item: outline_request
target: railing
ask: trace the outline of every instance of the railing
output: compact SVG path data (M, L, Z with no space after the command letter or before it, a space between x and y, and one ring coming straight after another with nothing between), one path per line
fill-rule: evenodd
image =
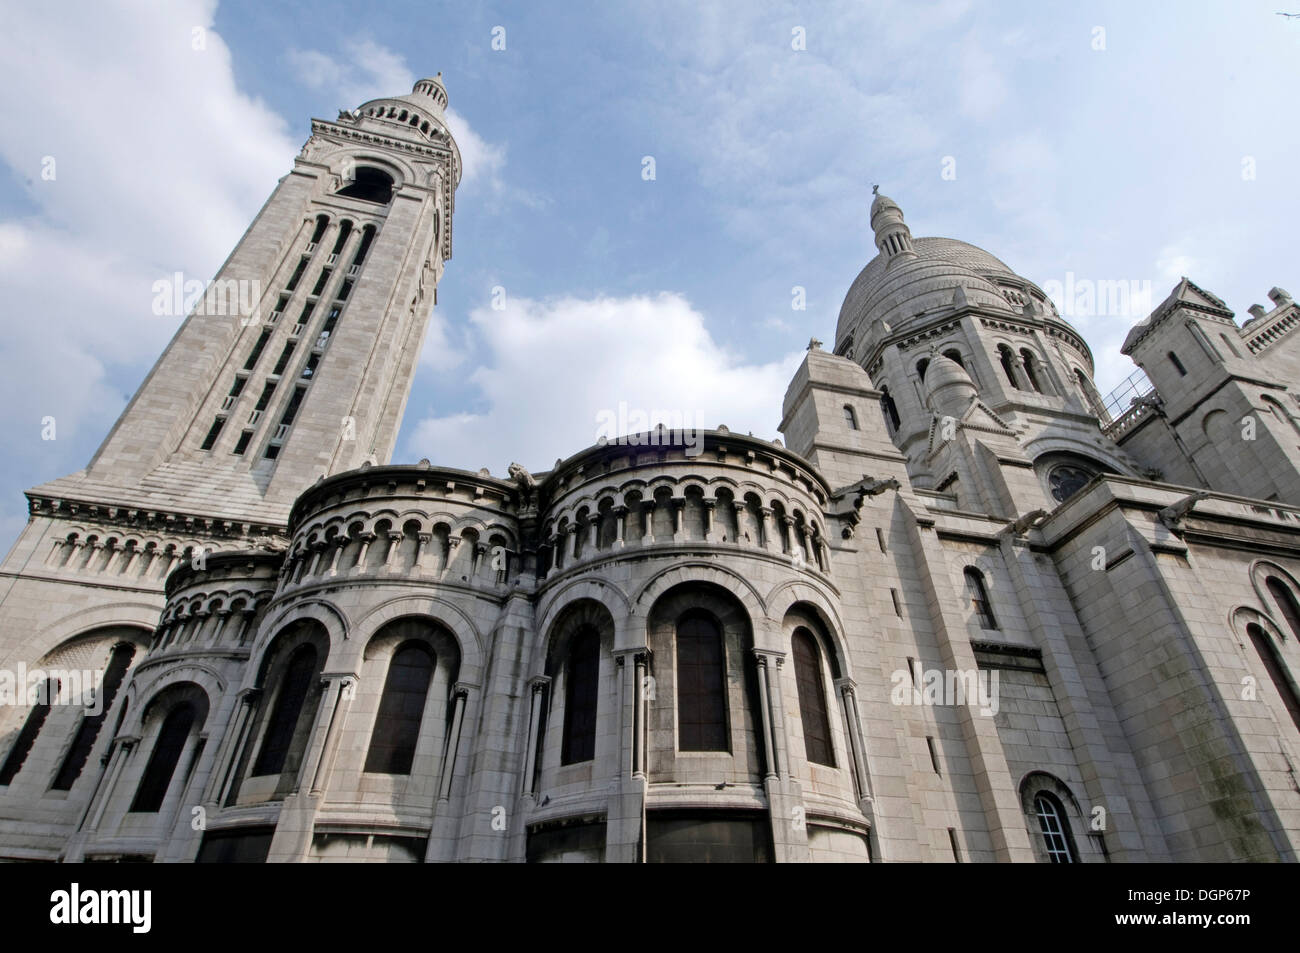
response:
M1154 388L1143 370L1139 368L1132 373L1103 399L1103 405L1113 419L1112 427L1125 417L1135 400L1152 392Z

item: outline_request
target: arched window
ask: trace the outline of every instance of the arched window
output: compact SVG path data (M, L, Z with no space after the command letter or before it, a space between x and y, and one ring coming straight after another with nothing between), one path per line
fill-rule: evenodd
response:
M48 679L37 688L37 697L28 716L0 770L0 786L9 785L18 773L36 740L60 689L60 683L55 679Z
M858 428L855 411L852 406L846 404L843 408L844 416L846 424L850 430L857 430Z
M835 763L822 673L820 654L814 637L804 628L795 629L792 642L796 686L806 754L809 762L833 767Z
M1300 640L1300 607L1290 587L1285 584L1282 580L1274 576L1268 576L1266 582L1266 586L1282 613L1294 637Z
M311 644L304 644L295 649L286 667L252 775L256 776L275 775L282 771L294 736L301 711L317 673L317 651Z
M130 809L134 813L156 813L162 805L195 719L195 709L190 702L180 702L168 713L160 729L148 762Z
M1171 351L1167 352L1167 356L1181 377L1182 376L1186 376L1187 371L1175 353Z
M929 358L922 358L917 362L916 369L921 380L924 381L929 362Z
M379 169L371 167L356 167L353 181L338 191L338 195L378 204L385 205L391 201L394 182L391 176Z
M964 370L965 369L964 362L960 353L960 352L955 349L950 349L943 352L943 356L951 360Z
M1010 348L1006 345L1000 345L998 348L1000 362L1008 381L1013 388L1019 390L1021 388L1014 370L1014 355Z
M998 628L982 575L979 570L969 567L964 570L967 595L977 615L981 628L988 630L994 630Z
M722 635L716 622L702 611L682 615L678 622L676 636L676 658L678 733L679 749L683 751L729 751L726 682Z
M325 215L321 215L317 217L315 227L311 239L312 244L318 243L322 238L329 223L329 218Z
M1300 730L1300 700L1271 639L1261 626L1251 622L1247 627L1247 633L1276 690L1281 698L1296 727Z
M1077 863L1077 858L1074 848L1072 835L1064 810L1054 796L1045 792L1040 792L1034 799L1035 812L1038 818L1040 831L1043 837L1047 853L1053 863Z
M596 720L598 702L600 645L597 630L587 625L573 636L565 668L565 702L561 758L561 763L565 765L592 760L595 754Z
M341 222L339 231L334 245L332 251L332 255L338 255L342 251L348 237L353 227L353 223L346 219Z
M113 650L99 689L98 714L83 717L73 741L63 761L52 785L53 790L70 790L83 769L114 699L124 679L126 672L135 653L135 647L128 643L119 643Z
M1042 393L1043 388L1040 382L1034 355L1027 349L1022 349L1020 353L1025 373L1029 383L1033 390Z
M368 772L398 775L410 775L435 661L434 655L424 642L410 641L398 647L391 658L371 738L364 770Z
M367 254L376 234L376 230L374 226L368 225L363 229L362 238L360 244L352 262L352 268L360 267L364 262Z
M894 401L890 395L887 386L881 387L881 408L891 435L895 434L900 427L900 418Z

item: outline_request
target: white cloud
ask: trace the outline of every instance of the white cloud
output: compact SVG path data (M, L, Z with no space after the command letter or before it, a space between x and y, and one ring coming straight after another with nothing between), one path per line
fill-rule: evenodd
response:
M152 282L180 270L188 278L209 279L292 160L296 147L280 117L235 87L228 47L212 29L215 2L178 0L159 8L81 4L74 18L56 5L28 4L7 9L0 59L0 86L16 92L0 101L0 158L11 167L33 212L0 222L0 283L5 289L0 353L6 372L0 382L5 483L38 482L83 467L147 367L171 337L181 316L154 316ZM57 440L40 440L40 420L55 416ZM22 500L5 497L0 507L6 513L22 507Z
M679 295L663 293L656 296L573 298L542 302L519 298L508 299L504 310L478 309L469 318L486 361L468 377L481 396L481 410L413 420L406 429L405 459L426 457L439 464L475 470L484 465L500 475L514 459L535 470L549 469L556 458L566 457L597 442L601 412L635 421L636 415L662 411L663 423L713 428L720 424L769 439L776 436L785 388L803 356L800 351L766 364L745 364L712 338L703 316Z
M339 99L339 108L353 109L369 100L409 93L418 77L407 65L402 55L370 40L346 41L338 58L320 51L291 49L287 55L300 83L310 89L334 93ZM505 164L505 148L487 142L472 129L465 118L450 106L444 111L447 125L461 152L463 170L462 186L481 179L489 183L496 192L502 189L499 176Z

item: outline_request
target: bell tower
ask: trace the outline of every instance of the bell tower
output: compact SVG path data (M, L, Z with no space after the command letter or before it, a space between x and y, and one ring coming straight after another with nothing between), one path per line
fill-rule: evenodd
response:
M9 581L0 592L0 660L41 658L47 638L64 638L100 618L153 630L170 570L213 552L276 545L295 499L321 477L390 459L444 264L451 257L454 196L462 171L459 151L445 124L446 91L439 76L418 81L410 94L372 100L331 120L312 120L310 138L211 282L168 280L154 284L155 305L189 313L85 469L28 490L30 520L0 569Z

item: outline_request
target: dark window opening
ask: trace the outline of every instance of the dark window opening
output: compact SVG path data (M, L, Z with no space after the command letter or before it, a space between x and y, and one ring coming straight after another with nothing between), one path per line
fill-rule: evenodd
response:
M301 387L295 387L280 421L281 425L290 425L293 423L305 393L305 388Z
M881 408L891 435L895 434L899 430L901 422L897 408L893 399L889 392L887 387L881 387Z
M252 369L256 364L269 339L271 333L271 329L264 329L255 344L245 364L243 369L247 371Z
M266 408L276 387L276 383L269 381L265 383L264 388L254 409L261 412Z
M99 714L83 717L73 741L52 785L54 790L69 790L80 775L89 756L135 652L133 644L121 643L114 648L99 689Z
M297 286L308 264L308 258L304 257L299 262L286 286L287 291L292 292Z
M409 775L413 762L428 692L436 660L428 647L422 642L408 642L398 648L392 656L372 734L364 770L368 772L401 775Z
M241 375L236 377L228 394L231 397L238 397L242 392L247 380L247 377Z
M1002 345L998 348L1001 365L1009 383L1015 389L1021 389L1014 370L1014 358L1011 349L1005 345Z
M320 295L325 287L330 277L332 270L328 268L324 268L321 272L315 285L311 293L312 296Z
M1043 389L1039 380L1035 359L1032 353L1026 349L1021 350L1022 365L1029 383L1033 390L1042 393Z
M960 353L954 349L950 349L950 350L943 352L943 356L951 360L964 370L964 362Z
M292 355L296 345L295 341L288 341L284 347L276 363L272 372L273 375L281 375L285 369ZM260 407L257 409L264 409Z
M297 648L289 659L252 773L254 777L279 774L284 767L304 703L311 689L316 673L317 652L314 646L306 644Z
M232 454L237 455L243 455L245 452L252 437L252 431L245 430L241 434L235 446L232 450Z
M354 283L352 280L345 280L340 287L337 299L341 301L346 301L350 293Z
M363 230L362 239L352 263L352 267L358 267L363 264L376 234L376 229L372 226L366 226Z
M1247 626L1247 633L1255 649L1296 728L1300 730L1300 699L1297 695L1284 665L1267 633L1257 623L1252 623Z
M1167 356L1178 372L1180 376L1186 376L1187 371L1175 353L1170 351Z
M225 418L218 416L215 419L210 429L204 439L201 445L201 450L207 451L212 449L216 441L225 422Z
M268 444L264 453L264 459L277 459L281 445L275 443Z
M599 664L599 638L595 629L588 627L575 634L571 644L565 670L565 705L561 759L563 765L587 761L594 758L595 751Z
M967 594L978 618L981 628L988 630L994 630L998 628L982 575L977 569L967 568L964 572Z
M131 813L156 813L161 808L195 719L195 711L192 704L184 701L172 709L164 720L130 809Z
M301 374L301 379L311 379L318 367L321 355L317 353L313 353L309 357L307 362Z
M924 381L929 363L929 358L924 358L919 360L916 366L916 369L921 380Z
M351 183L339 190L338 195L383 205L387 204L391 201L394 181L387 173L372 167L357 167L355 171L355 176Z
M0 786L9 785L23 765L40 732L59 691L60 683L54 679L47 679L37 690L37 698L4 763L0 770Z
M822 677L820 653L813 637L807 630L800 628L795 631L792 642L796 684L806 755L809 762L835 767L826 699Z
M351 221L344 219L341 223L339 232L335 243L332 250L333 255L339 254L342 250L351 231L353 226Z
M1277 577L1271 576L1266 579L1266 586L1272 596L1279 607L1294 637L1300 639L1300 606L1290 588Z
M702 613L691 613L682 617L677 626L677 688L679 749L685 751L730 751L727 722L727 705L724 654L721 632L712 618Z
M846 424L850 430L857 430L858 428L855 411L851 405L844 405L843 410Z
M314 230L311 239L312 244L318 243L324 235L329 223L328 216L322 215L317 218Z

